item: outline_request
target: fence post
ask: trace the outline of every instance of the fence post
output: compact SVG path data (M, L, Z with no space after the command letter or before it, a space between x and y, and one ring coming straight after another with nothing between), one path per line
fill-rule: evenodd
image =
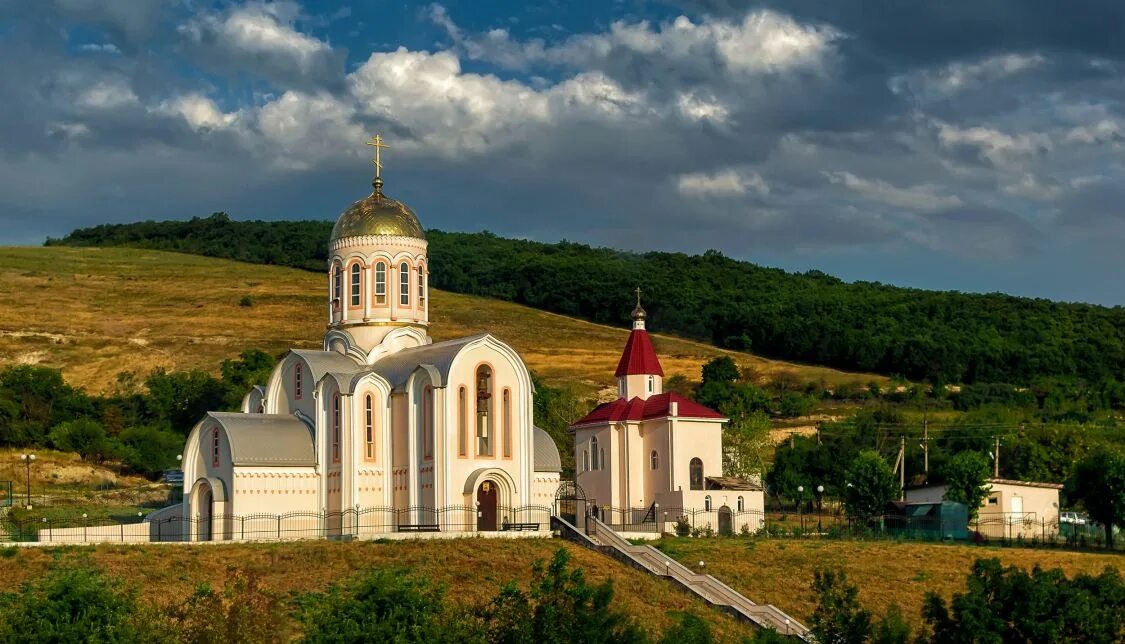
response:
M277 517L277 537L280 542L281 539L281 517L280 513Z

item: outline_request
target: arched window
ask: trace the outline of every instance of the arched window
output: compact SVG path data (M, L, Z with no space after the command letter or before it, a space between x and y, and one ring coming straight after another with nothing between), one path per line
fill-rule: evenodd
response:
M337 464L340 460L341 414L341 398L339 392L333 395L332 406L332 460Z
M657 451L653 450L651 453L651 469L655 470L659 469L659 459Z
M387 267L385 263L381 261L376 263L375 268L375 286L374 284L375 301L377 305L386 305L387 275Z
M303 391L303 370L301 362L294 365L293 379L294 377L294 399L298 400L302 399Z
M655 377L651 375L647 376L647 392L650 394L654 393L654 389Z
M702 460L697 457L691 459L689 466L689 481L691 490L704 490L704 473Z
M364 422L365 430L365 453L367 459L373 460L375 455L374 440L374 418L373 397L369 394L365 396Z
M220 443L219 430L217 427L213 429L212 436L213 439L212 444L213 459L212 460L212 466L216 468L220 466Z
M589 458L589 452L584 450L583 453L583 471L589 471L590 467Z
M432 460L434 448L434 421L433 390L431 386L426 386L423 391L423 402L422 400L423 416L422 428L423 458L426 460Z
M333 283L332 289L334 304L338 307L342 302L342 294L343 272L340 264L335 264L334 268L332 281Z
M605 456L605 452L604 448L599 448L599 460L600 464L599 465L600 469L605 470L606 466Z
M704 499L704 507L705 511L712 511L712 499L710 495L706 495Z
M424 310L426 297L425 278L425 266L420 265L417 272L418 308Z
M401 263L399 268L400 274L400 305L405 306L410 306L410 268L408 263L404 262Z
M361 289L361 266L357 263L352 265L350 271L351 275L350 290L350 305L354 307L360 305Z
M467 456L467 389L463 386L459 388L458 413L458 455L462 457Z
M511 393L510 389L506 388L503 391L503 407L502 411L503 417L503 456L510 459L512 455L512 430Z
M591 438L590 445L590 451L594 456L593 465L593 469L595 470L599 469L598 458L598 441L596 436Z
M740 512L744 511L744 500L743 496L738 496L736 504L737 511Z
M477 456L492 456L493 452L491 439L493 432L492 394L493 386L492 368L487 365L479 365L476 374L476 418Z

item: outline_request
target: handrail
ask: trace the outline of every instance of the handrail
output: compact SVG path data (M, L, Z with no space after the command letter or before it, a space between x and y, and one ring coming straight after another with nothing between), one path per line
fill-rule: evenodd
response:
M710 603L729 607L760 626L787 632L803 639L809 639L809 630L802 624L771 604L757 604L710 574L696 573L686 566L649 545L633 545L595 516L591 518L594 532L600 542L616 550L637 564L654 574L671 578Z

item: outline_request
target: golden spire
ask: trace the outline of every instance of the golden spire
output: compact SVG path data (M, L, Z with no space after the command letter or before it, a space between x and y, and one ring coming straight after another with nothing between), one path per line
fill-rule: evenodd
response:
M632 312L631 316L634 322L634 328L643 329L644 327L644 322L647 316L646 312L641 305L641 295L642 291L639 287L635 289L636 297L636 305Z
M375 177L380 178L382 166L381 163L381 149L385 148L389 149L389 146L386 145L380 135L376 134L371 140L366 142L366 145L372 146L375 148L374 153L373 163L375 166Z

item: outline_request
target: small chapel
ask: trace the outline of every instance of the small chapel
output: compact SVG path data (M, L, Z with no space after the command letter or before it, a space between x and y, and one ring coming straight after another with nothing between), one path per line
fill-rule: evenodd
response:
M614 374L617 380L618 398L600 405L570 426L575 438L576 481L593 513L616 523L632 524L655 521L666 523L687 512L698 516L724 533L735 529L735 521L754 532L764 525L764 494L760 484L723 475L723 424L728 421L722 414L676 393L663 391L664 372L646 327L647 312L642 308L638 288L636 305L632 312L632 328Z
M430 337L429 266L425 231L411 207L384 194L379 151L386 145L374 136L375 170L372 193L349 206L337 219L329 243L325 306L327 326L321 350L291 350L279 361L268 382L249 391L239 413L209 412L190 431L183 455L185 491L181 513L193 522L192 539L229 538L231 517L304 513L325 522L325 531L346 529L371 507L392 513L399 529L410 527L435 531L494 531L504 529L514 508L551 507L562 471L558 450L548 433L533 425L533 384L527 367L514 348L488 333L435 343ZM442 512L442 508L465 508L466 512Z

